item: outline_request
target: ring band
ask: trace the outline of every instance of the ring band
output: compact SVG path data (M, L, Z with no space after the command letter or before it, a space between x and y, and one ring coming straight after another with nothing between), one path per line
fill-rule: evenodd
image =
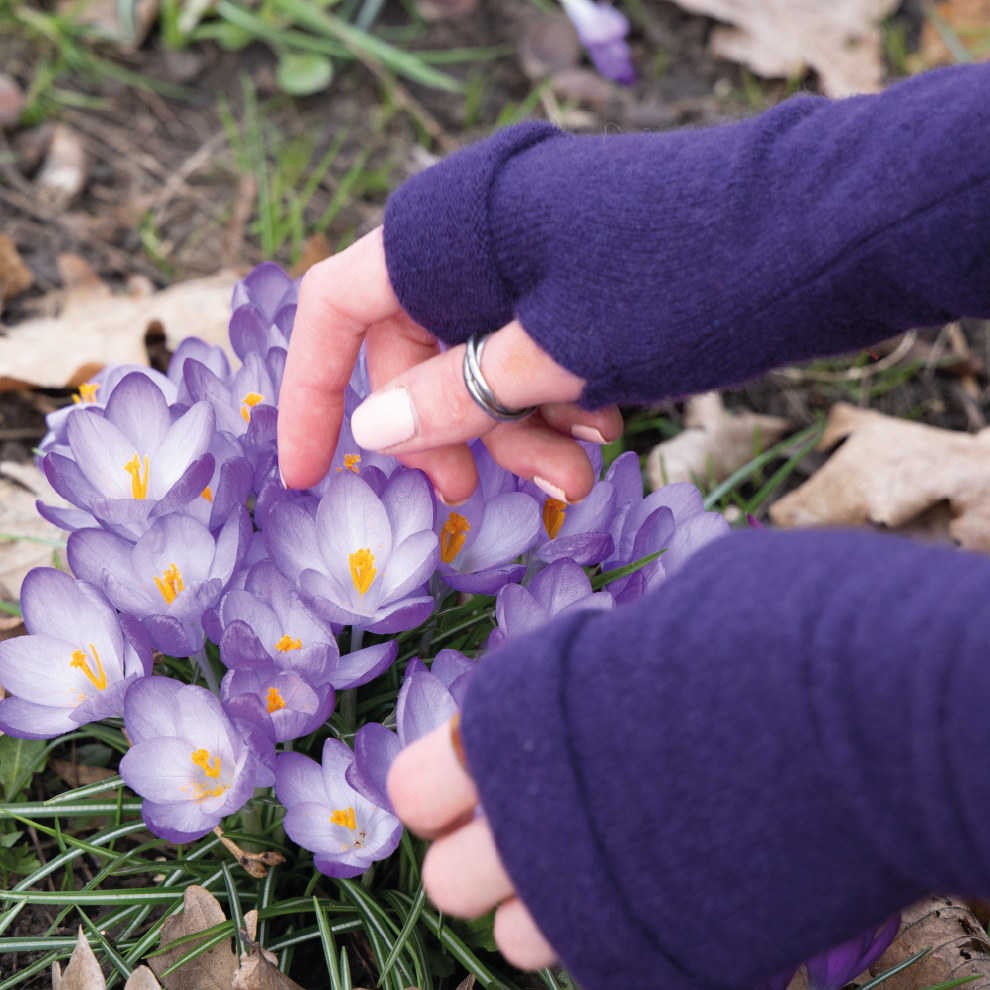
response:
M483 348L490 334L481 335L473 334L467 340L463 368L465 384L473 400L488 416L499 421L514 422L524 420L536 411L536 406L514 409L505 406L498 401L485 381L481 371L481 361Z

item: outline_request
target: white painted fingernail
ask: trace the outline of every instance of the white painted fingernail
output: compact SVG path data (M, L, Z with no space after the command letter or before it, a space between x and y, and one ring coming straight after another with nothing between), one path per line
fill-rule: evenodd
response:
M288 486L285 480L279 465L278 472L280 481L284 490L288 490Z
M599 445L606 445L609 443L598 430L588 426L580 424L573 424L569 430L576 439Z
M566 502L566 495L563 490L542 477L534 475L532 478L533 483L551 497Z
M408 388L397 387L371 394L354 412L351 419L351 430L356 443L367 450L378 451L389 448L412 438L416 432L415 414Z
M437 498L445 507L452 508L456 508L465 504L468 500L467 498L459 500L449 500L443 496L443 495L439 490L435 488L435 493Z

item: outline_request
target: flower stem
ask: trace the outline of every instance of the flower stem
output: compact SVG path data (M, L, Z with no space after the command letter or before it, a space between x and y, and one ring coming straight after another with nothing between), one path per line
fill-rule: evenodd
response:
M191 661L198 665L202 672L208 688L216 697L220 698L220 689L216 677L206 653L205 645L200 651L190 658Z
M341 706L340 711L341 717L349 729L353 730L356 724L357 718L356 708L357 704L357 688L352 688L340 692ZM351 625L351 635L350 652L354 653L362 648L365 631L363 627L358 627Z

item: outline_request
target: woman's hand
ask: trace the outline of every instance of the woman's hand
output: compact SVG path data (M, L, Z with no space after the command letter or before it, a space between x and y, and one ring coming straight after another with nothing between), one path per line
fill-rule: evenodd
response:
M427 854L423 868L424 887L434 904L446 913L468 918L480 917L496 906L494 936L500 951L510 963L522 969L539 969L553 964L558 959L521 900L515 895L513 886L501 863L486 818L473 816L479 799L473 782L458 761L451 741L451 727L449 722L401 751L390 770L387 783L389 795L401 820L420 836L435 839Z
M304 278L281 390L278 441L282 478L288 487L303 489L318 483L327 472L338 438L344 411L344 392L364 341L372 393L352 416L351 429L359 446L394 455L405 465L424 469L445 502L456 503L469 497L478 483L475 465L466 441L481 436L498 464L522 477L529 478L554 497L575 501L587 495L595 482L589 460L574 438L601 443L610 442L621 433L622 423L617 407L587 412L576 404L585 382L558 365L534 343L517 320L491 335L483 351L483 376L499 401L509 407L539 406L538 413L523 422L505 423L492 419L475 404L465 386L462 368L465 344L441 353L437 339L413 322L394 295L387 274L382 228L377 228L345 251L313 267Z

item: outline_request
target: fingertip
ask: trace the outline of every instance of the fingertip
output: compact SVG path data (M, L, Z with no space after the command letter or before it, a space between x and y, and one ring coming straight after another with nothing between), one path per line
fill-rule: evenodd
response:
M556 952L539 929L524 903L517 897L511 897L499 905L495 913L494 926L494 938L503 956L513 965L522 970L538 970L555 964L558 960Z

